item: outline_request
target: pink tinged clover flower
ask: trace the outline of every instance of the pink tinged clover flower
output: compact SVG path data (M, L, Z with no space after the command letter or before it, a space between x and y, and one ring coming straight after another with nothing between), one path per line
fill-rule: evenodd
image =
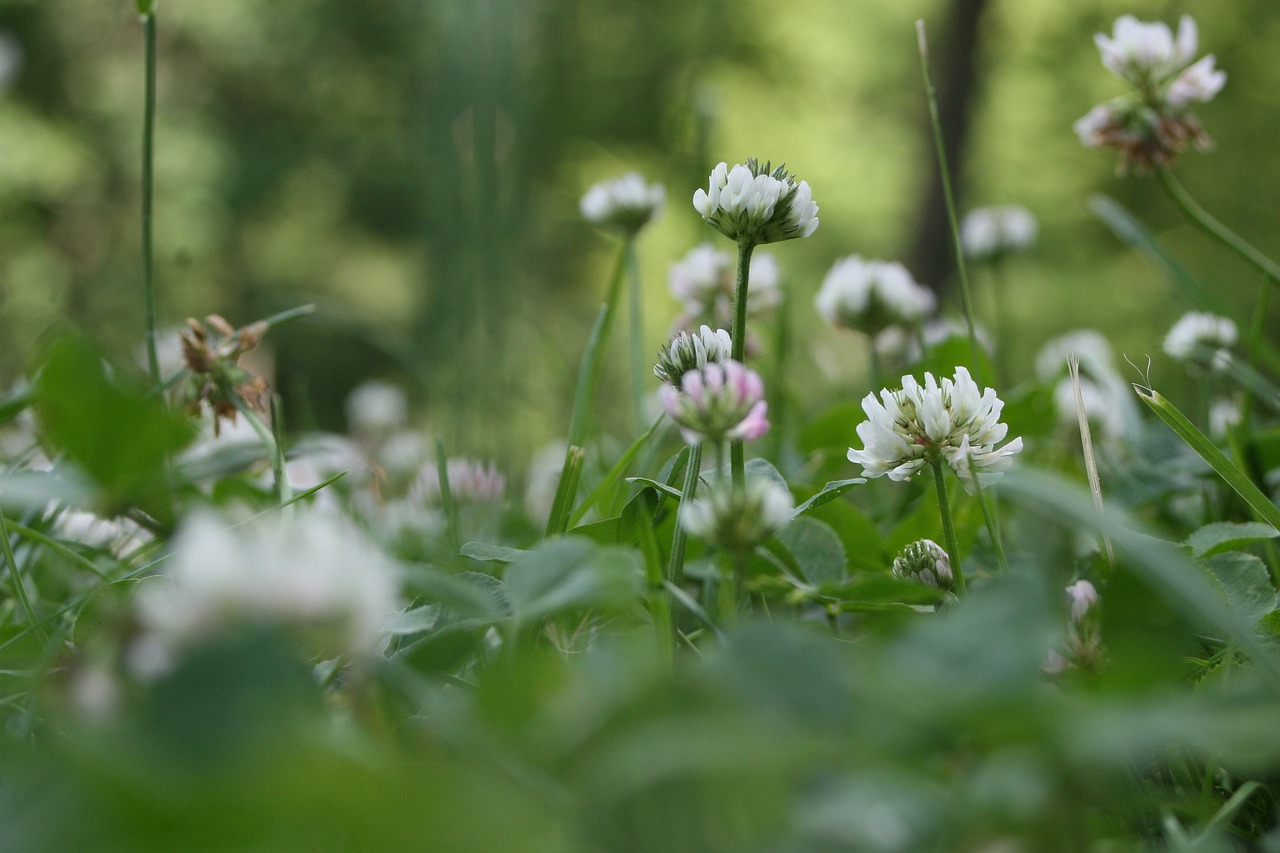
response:
M723 364L709 363L702 370L688 370L676 384L664 384L658 391L660 401L668 415L681 427L684 438L691 444L704 441L744 441L757 439L766 434L770 426L766 417L767 409L762 380L756 372L733 360L726 360Z
M946 462L969 488L974 474L995 475L1010 467L1013 456L1024 446L1020 436L998 448L1009 428L998 420L1004 404L990 387L980 391L965 367L957 367L954 378L943 378L940 383L926 371L923 386L911 376L903 376L901 390L881 390L880 400L870 393L861 404L869 419L857 426L857 433L865 446L860 450L849 448L848 459L863 466L863 475L870 477L888 476L895 481L908 481L929 464Z
M760 164L756 159L749 159L745 165L739 164L730 169L726 163L720 162L711 173L707 190L698 189L693 196L693 205L706 221L727 237L738 242L754 245L811 236L819 226L818 209L807 181L796 182L782 165L770 172L770 163Z

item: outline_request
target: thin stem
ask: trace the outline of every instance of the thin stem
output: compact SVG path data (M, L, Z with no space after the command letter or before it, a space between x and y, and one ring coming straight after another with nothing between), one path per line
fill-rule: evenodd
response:
M960 555L943 475L941 460L936 460L931 463L944 534L945 544L953 574L955 591L959 594L963 594L967 591L960 560Z
M144 106L142 152L142 226L141 243L146 332L146 344L149 374L152 385L160 385L161 379L156 343L156 306L154 280L153 219L154 155L154 139L156 92L156 28L154 10L148 9L142 16L144 44Z
M881 379L883 371L876 345L874 336L868 335L867 340L868 362L869 378L868 387L872 392L881 387Z
M750 261L756 244L748 240L741 240L738 244L738 253L735 290L733 327L731 332L732 358L739 362L745 362L745 348ZM732 480L735 490L740 491L745 487L745 451L743 442L739 440L731 443L730 450L732 473Z
M683 512L688 502L694 499L699 479L702 455L702 442L697 442L691 445L681 494L680 511ZM678 516L673 530L672 547L668 577L669 582L677 586L682 583L687 539L687 535Z
M8 564L11 580L17 597L30 625L34 626L38 624L39 620L29 599L26 588L19 569L19 565L13 550L6 519L0 512L0 543L3 547L3 555Z
M629 238L624 245L608 287L605 301L600 308L583 356L575 389L568 440L570 446L584 447L590 413L593 407L603 371L604 356L619 297L628 254L631 243Z
M1178 180L1167 169L1158 169L1155 174L1166 192L1174 202L1191 221L1204 232L1241 257L1264 274L1274 284L1280 287L1280 266L1236 234L1200 206L1188 193Z
M288 501L293 495L287 476L283 447L277 443L273 434L257 415L239 396L233 389L227 388L226 397L231 400L238 413L243 416L261 440L270 458L277 499L281 502Z
M985 525L995 550L998 563L1002 573L1008 573L1008 565L994 508L989 505L978 474L974 467L971 454L968 459L969 468L973 480L975 491L983 516Z
M461 548L461 536L457 504L454 498L448 472L448 459L443 439L438 436L435 443L435 450L437 474L440 491L441 503L444 510L446 521L446 533L451 553L457 555Z
M992 310L991 317L993 338L997 343L995 350L995 367L998 379L1007 379L1008 371L1004 356L1007 349L1011 330L1007 323L1004 302L1007 293L1006 252L1000 249L991 260L991 300Z
M644 416L644 400L646 379L644 345L643 301L642 286L634 239L628 239L624 248L629 276L630 304L630 333L632 406L636 432L641 432L645 429Z
M983 383L980 356L980 348L977 338L973 305L949 171L947 162L935 87L928 67L928 49L924 20L917 20L917 29L919 53L929 109L935 150L957 265L967 329L970 341L972 365L975 379L980 387Z

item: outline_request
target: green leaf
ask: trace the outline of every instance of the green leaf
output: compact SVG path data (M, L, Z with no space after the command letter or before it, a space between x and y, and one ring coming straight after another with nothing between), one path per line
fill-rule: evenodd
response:
M460 550L461 555L477 561L484 562L510 563L527 552L523 550L500 545L474 541L464 543Z
M447 574L431 567L415 567L412 577L413 586L425 600L441 604L460 617L476 619L490 623L505 619L511 610L499 581L490 575L474 572L465 572L455 575Z
M479 648L489 624L483 620L465 620L449 624L402 648L393 658L424 674L430 675L454 672Z
M819 492L799 505L792 513L792 519L796 518L814 508L819 507L835 499L856 485L866 483L866 478L859 477L855 478L827 482Z
M188 421L168 411L161 401L122 389L108 378L99 355L80 338L66 338L53 347L41 368L36 384L39 414L48 438L95 481L102 491L107 512L113 514L134 505L165 521L172 517L171 501L166 483L165 459L188 443L195 434Z
M1280 536L1280 532L1269 525L1255 522L1244 523L1218 522L1202 527L1192 533L1187 539L1185 544L1191 548L1195 557L1208 558L1225 552L1242 550L1260 542Z
M821 585L819 589L820 594L835 599L840 609L849 611L900 608L910 605L925 605L939 603L945 599L946 592L919 583L902 580L887 572L867 572L852 576L846 581Z
M849 447L857 443L856 426L867 418L856 402L843 402L832 407L823 412L803 426L797 437L797 447L806 454L812 454L820 450L835 448L839 449L842 457Z
M652 479L644 477L629 477L626 482L635 483L650 487L679 501L682 497L680 489Z
M416 634L431 630L440 621L441 609L438 604L428 604L401 612L391 619L385 629L389 634L401 636Z
M664 420L664 417L659 417L653 423L622 455L604 477L573 512L569 520L569 525L577 525L589 510L598 503L603 496L617 487L622 480L624 473L633 462L641 449L648 443Z
M1264 563L1254 555L1233 552L1220 554L1205 561L1204 565L1223 592L1230 607L1246 624L1255 625L1267 614L1276 608L1277 596Z
M834 530L828 524L813 518L795 518L775 535L790 551L805 580L815 585L842 581L847 575L847 559L843 545Z
M615 609L635 601L641 588L641 567L636 553L632 550L614 547L601 547L590 540L579 537L566 537L545 541L509 565L505 574L506 591L517 620L525 624L569 611L594 608Z
M834 529L842 542L851 567L860 570L884 570L888 564L884 551L883 539L875 525L859 508L847 501L834 501L812 509L809 516L824 521Z

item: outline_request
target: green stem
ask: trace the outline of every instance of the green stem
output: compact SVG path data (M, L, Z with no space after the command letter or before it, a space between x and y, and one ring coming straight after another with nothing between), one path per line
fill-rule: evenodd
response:
M954 587L957 594L965 594L966 586L960 562L960 555L943 475L941 460L936 460L931 463L943 529L946 549L951 566L954 579Z
M975 489L975 493L983 515L985 525L995 550L998 563L1002 573L1008 574L1008 565L994 508L989 504L979 476L974 467L972 456L968 456L968 462Z
M718 575L717 601L718 623L721 628L726 628L732 625L736 620L738 589L738 580L741 573L739 567L740 555L736 554L731 556L722 552Z
M152 385L160 385L161 379L156 344L156 314L154 278L153 221L154 154L154 139L156 92L156 29L154 11L149 9L142 16L144 47L144 106L142 152L142 223L141 243L146 332L146 344L149 374Z
M1274 284L1280 287L1280 266L1236 234L1200 206L1188 193L1178 180L1167 169L1157 169L1156 175L1166 193L1190 220L1204 232L1241 257L1265 275Z
M287 476L283 446L278 444L272 432L232 388L225 388L224 392L227 398L231 400L238 413L244 417L263 443L271 462L277 498L282 503L289 500L293 495Z
M676 586L682 584L687 537L683 526L677 517L673 533L668 580ZM693 500L695 496L701 467L702 443L698 442L691 445L681 497L680 507L683 512L687 503Z
M745 347L750 263L755 244L749 240L740 240L738 246L733 325L731 332L732 359L745 364ZM732 473L732 481L736 491L745 488L745 451L743 442L739 440L731 443L730 450Z
M435 443L436 466L442 507L444 511L446 522L446 533L451 555L457 555L461 548L461 535L457 504L452 493L452 486L449 478L447 465L448 459L443 439L438 436Z
M876 347L874 336L867 335L867 345L869 372L869 380L868 387L873 393L881 387L881 378L883 374L883 370Z
M29 599L26 588L21 575L18 562L12 548L7 522L4 515L0 512L0 543L3 547L3 555L8 565L11 579L15 593L27 618L29 625L35 626L39 624L39 620Z
M918 45L932 128L933 140L951 233L971 351L971 357L975 380L980 387L983 383L979 344L977 338L972 298L960 234L949 169L947 162L935 87L929 70L927 41L923 19L917 22Z
M625 246L626 261L629 275L630 305L630 335L632 404L636 433L642 432L645 428L644 417L644 401L646 381L644 346L643 300L642 287L637 255L633 239L628 239Z
M570 446L584 447L590 413L593 407L603 371L604 356L618 301L631 242L629 237L624 245L608 287L605 301L600 308L581 362L573 403L568 440Z

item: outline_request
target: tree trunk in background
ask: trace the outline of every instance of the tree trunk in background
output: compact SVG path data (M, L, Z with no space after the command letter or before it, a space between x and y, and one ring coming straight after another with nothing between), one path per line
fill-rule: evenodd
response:
M947 159L958 206L963 198L964 173L963 162L977 89L978 29L987 0L951 0L949 13L939 38L930 39L930 70L937 88L939 113ZM932 144L932 135L926 110L924 132L928 141L930 170L913 232L914 240L906 256L907 266L920 282L941 292L954 280L955 261L942 184Z

